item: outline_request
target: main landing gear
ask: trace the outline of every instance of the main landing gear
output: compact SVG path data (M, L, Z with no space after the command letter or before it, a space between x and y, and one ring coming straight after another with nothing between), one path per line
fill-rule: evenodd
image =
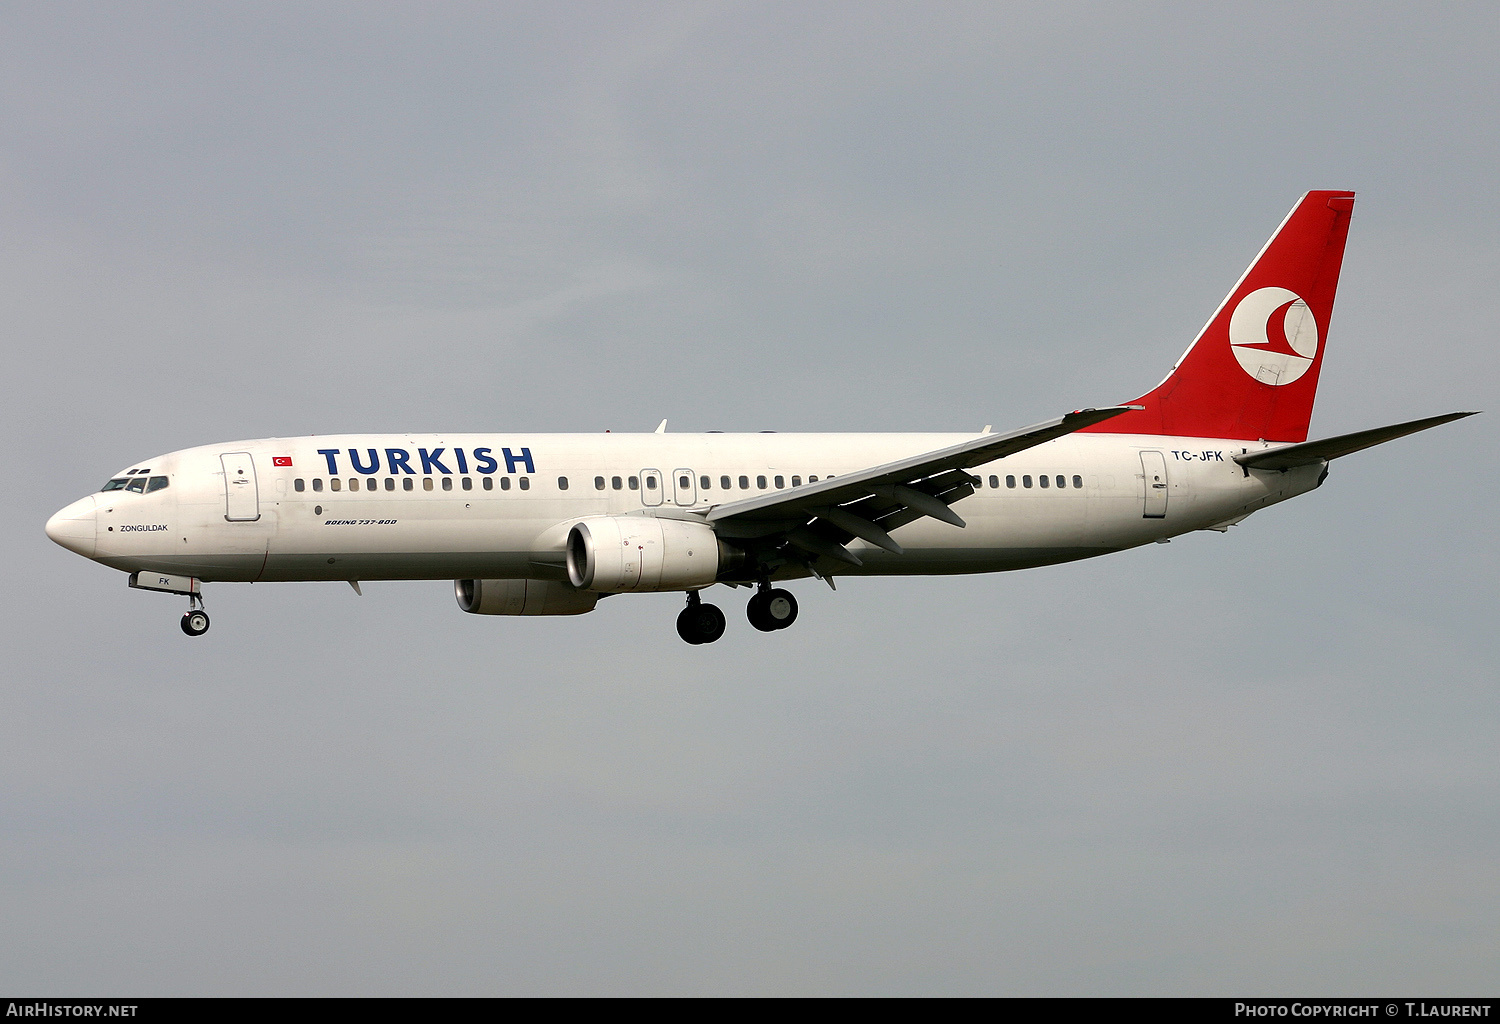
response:
M798 614L798 607L795 597L787 590L762 585L747 604L747 616L752 626L760 631L769 632L785 628L793 624Z
M208 631L210 624L210 619L204 610L201 596L195 594L190 596L190 608L182 617L180 624L184 633L192 637L200 636Z
M747 604L747 616L752 626L761 631L768 632L786 628L796 620L798 607L795 597L788 591L762 584ZM699 591L688 592L687 605L677 618L677 631L684 641L694 645L712 643L720 639L725 632L726 622L723 612L715 605L703 603Z
M697 591L690 591L687 598L687 606L679 615L677 621L677 630L682 639L690 644L697 645L711 643L721 638L726 629L726 620L722 611L715 605L702 603L700 595Z

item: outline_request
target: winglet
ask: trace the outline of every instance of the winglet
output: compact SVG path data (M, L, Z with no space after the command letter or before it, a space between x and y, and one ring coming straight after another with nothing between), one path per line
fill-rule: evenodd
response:
M667 420L665 417L658 425L653 433L662 434L666 433Z

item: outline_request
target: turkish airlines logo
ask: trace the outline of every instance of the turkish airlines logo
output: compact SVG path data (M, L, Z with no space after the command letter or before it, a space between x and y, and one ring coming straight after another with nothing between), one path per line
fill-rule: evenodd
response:
M1304 300L1292 291L1277 287L1266 287L1249 293L1238 304L1229 322L1229 341L1233 352L1245 372L1260 382L1275 386L1286 385L1300 378L1310 367L1318 351L1319 339L1318 327L1311 311Z

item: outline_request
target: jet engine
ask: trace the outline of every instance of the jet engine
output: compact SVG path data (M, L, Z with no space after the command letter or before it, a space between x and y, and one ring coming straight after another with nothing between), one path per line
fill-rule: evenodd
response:
M593 611L599 596L595 593L577 590L561 582L530 579L455 580L455 594L460 608L465 612L490 615L571 615Z
M641 516L608 516L587 518L572 526L566 541L566 563L570 581L579 591L610 592L643 592L697 589L713 583L721 572L735 568L744 562L745 552L720 540L707 523Z

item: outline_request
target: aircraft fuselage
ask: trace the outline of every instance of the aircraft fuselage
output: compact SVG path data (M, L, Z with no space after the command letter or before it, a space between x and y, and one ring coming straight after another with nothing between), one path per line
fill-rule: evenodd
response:
M140 463L140 477L166 477L170 484L148 493L104 490L62 510L55 519L75 522L69 547L115 569L189 575L204 581L274 581L511 578L563 579L562 552L569 527L586 517L623 515L697 519L716 505L803 485L964 441L973 434L711 434L353 435L243 441L182 450ZM1246 471L1232 456L1268 446L1221 439L1075 433L969 471L980 483L973 494L952 504L965 528L924 517L891 532L904 550L899 556L858 538L847 545L863 564L829 566L830 575L900 575L992 572L1040 566L1103 554L1226 523L1318 486L1323 465L1280 471ZM777 567L772 579L807 577L809 568L793 563Z

